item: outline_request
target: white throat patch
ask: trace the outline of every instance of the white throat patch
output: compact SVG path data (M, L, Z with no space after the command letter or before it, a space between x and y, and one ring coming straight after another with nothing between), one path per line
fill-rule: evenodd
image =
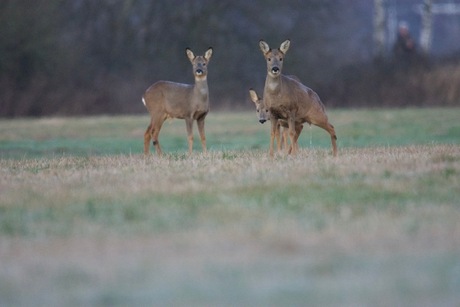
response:
M268 87L270 91L274 91L278 88L279 84L279 82L275 82L272 80L271 79L268 83Z
M208 93L208 89L206 88L201 88L200 90L200 94L205 95L209 94Z

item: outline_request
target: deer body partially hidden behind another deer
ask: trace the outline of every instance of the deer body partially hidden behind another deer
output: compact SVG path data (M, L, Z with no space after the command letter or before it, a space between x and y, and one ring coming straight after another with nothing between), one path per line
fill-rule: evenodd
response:
M302 123L296 123L295 129L296 133L295 140L295 144L288 145L288 124L286 120L279 119L278 122L277 130L275 134L275 140L276 138L278 152L280 152L283 147L285 148L287 153L291 153L293 146L299 147L297 141L300 134L303 129ZM261 124L265 123L268 120L270 120L270 112L262 99L252 87L249 91L251 100L255 103L257 118ZM294 78L298 80L298 78L294 76L289 76L290 78ZM282 135L280 132L282 126Z
M333 156L337 156L337 150L335 129L329 122L323 105L319 97L315 92L298 81L281 74L284 57L289 48L290 44L289 40L284 41L278 49L271 49L265 41L261 40L259 46L266 60L267 68L267 75L264 88L263 99L270 112L270 119L272 125L270 143L270 155L273 156L273 145L279 120L286 120L289 128L289 136L292 144L296 144L296 125L306 122L322 128L330 134L332 146ZM292 146L292 154L296 154L298 147Z
M162 151L159 142L158 138L162 125L166 119L173 118L184 119L186 123L189 153L191 153L193 148L193 123L196 119L202 145L203 152L206 152L206 141L204 129L205 118L209 111L209 103L207 77L207 67L212 54L213 49L210 47L203 56L195 56L193 52L187 47L186 53L193 67L193 73L195 80L195 85L184 84L167 81L158 81L148 88L143 96L142 100L150 115L151 119L150 123L144 135L144 153L148 155L150 147L150 140L152 140L158 155L162 155Z

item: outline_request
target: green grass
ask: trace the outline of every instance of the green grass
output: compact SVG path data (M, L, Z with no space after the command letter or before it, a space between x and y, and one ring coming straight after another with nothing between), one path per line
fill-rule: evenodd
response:
M135 154L143 152L143 134L149 122L148 116L127 116L121 117L55 118L48 118L33 120L0 120L0 157L18 159L43 157L108 155L119 154ZM432 109L350 110L346 111L334 110L329 113L330 121L336 126L339 147L398 146L424 144L460 144L460 125L458 121L460 109L455 108ZM243 113L211 113L208 117L206 125L208 147L212 151L220 151L268 149L270 123L258 124L254 111ZM187 149L185 126L184 120L172 120L164 123L160 137L160 141L166 153L182 155ZM299 140L300 146L304 148L330 148L330 138L325 131L315 126L310 127L306 124ZM195 126L195 137L194 150L202 150Z
M149 120L144 116L0 120L0 306L85 306L168 305L201 306L206 305L285 306L457 306L460 300L460 154L459 109L445 109L363 110L333 110L328 114L339 136L339 157L331 158L329 135L317 127L304 127L298 157L279 155L272 159L268 156L269 125L259 125L254 113L210 113L207 123L208 154L201 154L198 136L195 140L196 150L190 157L186 152L185 124L181 121L166 123L160 136L165 156L143 156L143 132Z

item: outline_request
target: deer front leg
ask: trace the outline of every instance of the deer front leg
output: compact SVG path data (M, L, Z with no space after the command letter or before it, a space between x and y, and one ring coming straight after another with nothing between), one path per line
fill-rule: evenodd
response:
M282 146L286 151L289 147L288 140L288 129L285 127L283 127L282 130L283 130L282 135Z
M270 146L269 153L272 158L274 155L274 140L277 132L278 126L278 119L273 117L272 116L270 120L272 125L271 129L270 142Z
M283 139L283 135L281 135L281 126L279 122L278 123L277 128L275 136L276 141L277 145L277 151L280 152L282 148Z
M186 120L185 118L186 124L187 136L188 142L189 154L191 154L193 150L193 119L187 118Z
M204 131L205 121L205 116L201 117L197 120L197 124L201 140L202 148L203 152L206 153L207 151L206 144L205 129Z

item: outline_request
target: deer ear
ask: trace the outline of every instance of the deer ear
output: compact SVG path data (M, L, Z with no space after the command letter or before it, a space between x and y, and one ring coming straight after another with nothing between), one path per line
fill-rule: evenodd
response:
M207 51L205 53L204 58L208 61L209 61L211 57L213 52L213 48L211 47L209 47Z
M191 62L192 61L193 61L195 57L194 53L192 52L190 48L186 48L186 52L187 56Z
M250 96L252 101L257 104L259 100L259 98L256 92L251 88L249 91Z
M261 50L264 55L270 51L270 47L269 46L264 40L260 40L259 42L259 46Z
M288 39L289 40L285 40L280 46L280 51L284 53L285 54L288 50L290 46L290 40Z

